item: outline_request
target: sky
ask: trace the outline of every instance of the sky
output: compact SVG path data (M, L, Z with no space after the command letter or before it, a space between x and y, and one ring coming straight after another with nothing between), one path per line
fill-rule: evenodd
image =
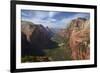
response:
M65 12L51 11L46 11L32 10L21 10L21 20L23 20L33 22L33 23L38 25L39 24L43 25L45 27L49 26L47 27L52 28L66 28L68 24L69 22L70 24L70 21L79 17L85 18L89 19L90 18L90 14L89 13L85 13L81 12L82 13L76 12Z

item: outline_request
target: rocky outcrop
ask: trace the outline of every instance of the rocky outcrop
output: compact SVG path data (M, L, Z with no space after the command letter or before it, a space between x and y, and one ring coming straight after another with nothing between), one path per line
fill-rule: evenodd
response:
M67 38L69 39L68 42L69 42L69 46L71 49L72 55L72 59L76 60L79 59L89 59L90 57L90 25L89 20L82 18L77 18L79 19L72 20L68 28L67 29L68 34L67 32Z
M27 56L45 56L45 53L43 49L51 49L57 46L56 43L51 40L51 34L49 34L53 32L51 32L41 25L39 24L35 24L31 22L25 21L21 21L21 42L22 46L21 47L22 51L21 54L22 52L22 57Z

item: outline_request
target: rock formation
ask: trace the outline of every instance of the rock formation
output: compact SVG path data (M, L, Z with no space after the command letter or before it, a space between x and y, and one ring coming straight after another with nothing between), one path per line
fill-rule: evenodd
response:
M35 24L31 22L25 21L21 21L21 45L22 43L21 48L22 57L27 56L45 56L45 53L43 49L51 49L56 46L56 43L51 40L51 35L49 34L53 32L51 32L45 28L45 27L40 24Z
M83 18L80 18L72 20L68 28L67 29L67 37L69 40L68 39L69 45L69 46L71 49L72 55L72 59L76 60L79 59L89 59L90 57L90 25L89 20Z

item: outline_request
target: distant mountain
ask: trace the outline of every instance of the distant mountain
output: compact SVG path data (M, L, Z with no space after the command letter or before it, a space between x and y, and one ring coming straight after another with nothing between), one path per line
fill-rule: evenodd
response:
M29 56L27 55L32 56L41 56L45 55L45 51L44 53L43 49L51 49L57 46L57 42L56 44L55 42L51 40L51 35L52 33L48 27L46 29L43 25L39 24L38 25L31 22L25 21L21 21L21 40L22 48L21 46L22 50L22 56Z
M53 33L57 33L61 31L63 29L59 28L50 28L50 29Z

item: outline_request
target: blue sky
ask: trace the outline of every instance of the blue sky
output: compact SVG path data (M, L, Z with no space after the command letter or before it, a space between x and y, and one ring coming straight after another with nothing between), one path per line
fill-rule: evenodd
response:
M90 14L88 13L84 13L80 12L82 13L76 12L63 12L49 11L43 11L29 10L21 10L21 20L30 21L38 25L38 24L42 24L44 27L48 27L47 26L51 28L66 28L68 23L72 20L77 18L80 17L89 19L90 18Z

